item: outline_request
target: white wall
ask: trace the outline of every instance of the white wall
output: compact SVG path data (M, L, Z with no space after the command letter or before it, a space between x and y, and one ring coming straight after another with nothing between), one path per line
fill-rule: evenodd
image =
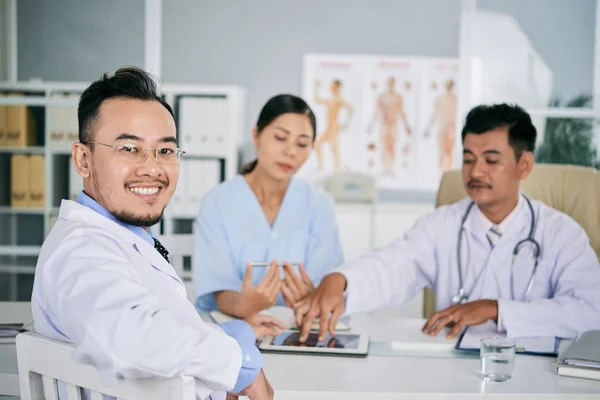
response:
M225 0L187 0L163 1L163 76L168 81L242 85L247 89L248 101L246 124L248 128L243 141L249 141L251 126L256 122L260 109L269 98L280 93L300 94L303 55L308 52L331 53L403 54L446 57L458 57L460 0L314 0L292 1L270 0L249 1Z
M593 71L595 14L596 0L477 0L477 9L501 12L513 16L538 53L552 71L554 78L553 97L559 97L565 100L583 94L591 94L593 86Z
M17 0L18 38L18 80L37 78L49 81L90 81L98 79L106 72L112 73L121 66L130 65L144 66L144 0L50 0Z
M163 0L163 77L168 82L241 85L247 89L248 101L246 112L247 142L260 109L268 98L280 92L300 93L302 56L308 52L388 54L401 54L446 57L458 57L460 0L305 0L301 2L274 0L245 1L241 0ZM45 80L92 80L125 64L144 65L144 0L51 0L18 0L19 79L41 78ZM592 90L595 0L477 0L481 9L502 11L514 16L555 75L555 94L566 97Z

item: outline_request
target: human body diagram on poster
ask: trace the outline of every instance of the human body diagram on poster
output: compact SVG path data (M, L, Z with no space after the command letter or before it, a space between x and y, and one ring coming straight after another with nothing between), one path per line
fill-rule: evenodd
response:
M298 173L301 177L316 181L321 181L335 174L353 172L373 176L380 188L429 190L437 188L442 173L456 166L453 155L458 144L456 130L458 61L454 59L413 57L308 55L304 59L303 96L310 104L318 118L318 130L315 151Z

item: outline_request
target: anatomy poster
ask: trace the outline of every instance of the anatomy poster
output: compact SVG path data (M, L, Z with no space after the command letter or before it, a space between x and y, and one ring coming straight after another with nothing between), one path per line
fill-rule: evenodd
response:
M457 92L458 62L454 59L435 59L423 64L421 82L421 96L419 104L419 125L422 129L417 136L417 146L419 150L419 156L415 166L421 189L437 189L442 174L456 165L452 157L456 155L455 149L460 143L460 132L457 132L457 117L458 109Z
M378 177L379 185L383 187L398 188L413 188L416 183L416 177L413 172L415 163L414 132L418 122L417 91L419 84L420 61L408 58L371 58L366 68L362 100L363 128L360 137L359 153L356 158L364 163L360 169Z
M320 181L336 173L357 172L375 177L378 187L384 189L408 189L425 190L437 189L442 171L453 161L442 158L447 147L456 145L455 130L448 127L456 120L456 102L458 63L455 59L428 58L418 57L307 55L304 60L303 83L303 97L309 104L317 116L317 135L315 149L298 174L305 179Z
M301 171L304 175L318 179L324 178L336 172L355 170L356 136L360 130L361 122L357 117L357 113L360 109L360 101L362 93L362 65L357 57L329 57L325 56L312 59L309 55L305 61L311 67L305 70L303 82L303 97L310 105L317 118L317 135L314 150Z

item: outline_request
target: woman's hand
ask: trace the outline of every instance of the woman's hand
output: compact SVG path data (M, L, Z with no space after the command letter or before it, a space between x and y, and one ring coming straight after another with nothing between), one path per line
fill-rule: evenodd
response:
M282 286L282 282L280 279L278 266L276 260L272 260L268 271L257 286L252 286L252 265L248 264L243 282L241 288L239 306L241 309L236 312L237 315L253 315L276 304L278 294Z
M285 324L277 319L271 316L259 314L255 314L243 320L251 326L254 332L257 339L265 335L277 336L278 335L287 328Z
M302 300L314 290L313 284L310 278L306 272L302 263L299 264L299 271L301 276L298 276L289 262L284 262L284 279L282 289L283 298L288 307L293 308L293 305Z

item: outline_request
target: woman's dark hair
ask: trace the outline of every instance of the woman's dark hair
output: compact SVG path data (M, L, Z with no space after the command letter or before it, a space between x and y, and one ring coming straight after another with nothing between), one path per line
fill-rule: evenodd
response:
M305 115L309 118L313 131L313 142L316 137L316 118L313 112L307 103L302 98L288 94L281 94L271 98L263 107L259 115L256 125L258 134L262 133L263 130L277 118L283 114L290 113ZM247 174L254 170L259 160L254 160L242 166L240 173L243 175Z

